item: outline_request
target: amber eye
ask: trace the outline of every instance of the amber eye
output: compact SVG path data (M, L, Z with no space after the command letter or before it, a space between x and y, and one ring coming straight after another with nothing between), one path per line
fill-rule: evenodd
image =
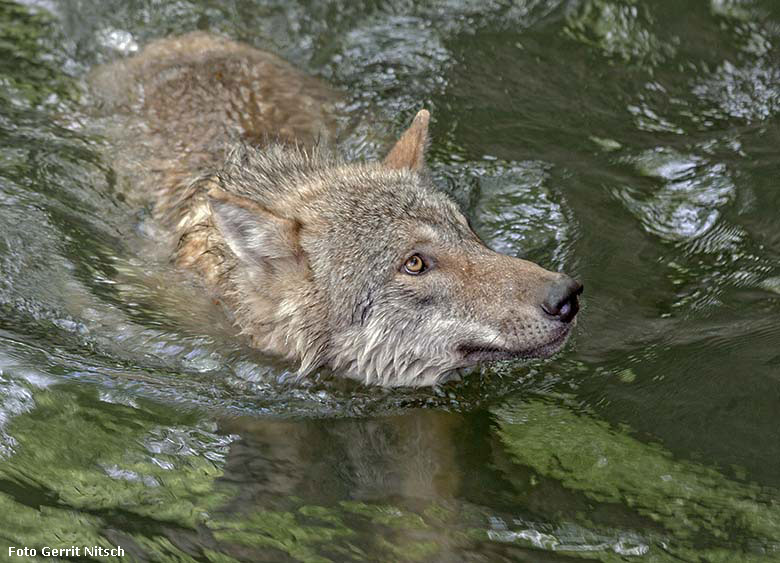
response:
M407 259L404 265L404 271L408 274L413 275L417 275L421 273L425 270L425 263L422 258L418 254L414 254Z

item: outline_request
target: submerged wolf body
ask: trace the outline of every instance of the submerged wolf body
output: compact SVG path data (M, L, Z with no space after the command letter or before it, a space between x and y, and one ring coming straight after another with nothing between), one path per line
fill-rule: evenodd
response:
M337 373L369 383L391 386L424 386L440 382L450 371L488 360L548 356L563 346L573 324L582 285L563 274L550 272L530 262L492 252L479 240L454 202L432 186L424 162L429 116L423 109L381 163L347 163L322 148L336 123L330 109L336 97L326 86L273 55L208 34L198 33L152 42L137 56L97 69L91 81L108 112L136 116L136 126L126 128L122 150L127 167L139 190L152 197L155 219L173 236L176 263L200 276L253 347L298 364L300 374L327 365Z

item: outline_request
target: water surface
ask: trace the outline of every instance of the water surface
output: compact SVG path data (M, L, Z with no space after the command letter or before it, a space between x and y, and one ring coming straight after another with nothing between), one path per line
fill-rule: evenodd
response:
M563 0L390 2L188 1L163 2L77 0L0 2L0 538L0 544L34 547L123 546L128 561L774 561L780 559L780 8L774 0L652 1ZM273 51L344 92L344 113L357 125L340 148L354 159L377 158L423 105L433 113L430 165L438 184L462 203L482 237L496 249L572 273L588 288L576 336L562 353L547 362L499 364L437 389L386 391L318 376L296 384L286 367L243 349L218 311L156 251L147 212L126 201L106 132L113 123L92 110L84 79L92 66L131 54L152 39L196 29L210 30Z

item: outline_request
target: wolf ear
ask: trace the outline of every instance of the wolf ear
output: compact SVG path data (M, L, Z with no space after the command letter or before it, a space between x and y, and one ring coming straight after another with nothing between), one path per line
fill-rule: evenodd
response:
M247 198L230 194L217 188L212 188L208 193L208 199L214 221L229 248L242 261L265 266L270 260L289 258L297 260L303 255L298 240L299 224L295 221L277 216L255 202Z
M425 164L424 158L428 142L428 127L430 116L428 110L420 110L416 115L411 125L403 134L391 150L384 160L384 165L393 169L408 169L414 171L418 171L424 168Z

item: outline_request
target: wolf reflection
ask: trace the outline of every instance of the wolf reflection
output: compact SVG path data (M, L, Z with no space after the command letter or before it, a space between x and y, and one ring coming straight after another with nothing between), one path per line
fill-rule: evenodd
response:
M348 419L285 421L244 418L227 421L222 425L222 431L239 434L241 438L232 444L225 469L224 480L240 486L240 493L233 502L246 508L271 506L294 495L327 503L340 500L380 501L384 499L433 499L448 500L456 497L461 483L456 438L467 426L465 417L460 414L426 410L415 410L402 414L362 420Z

